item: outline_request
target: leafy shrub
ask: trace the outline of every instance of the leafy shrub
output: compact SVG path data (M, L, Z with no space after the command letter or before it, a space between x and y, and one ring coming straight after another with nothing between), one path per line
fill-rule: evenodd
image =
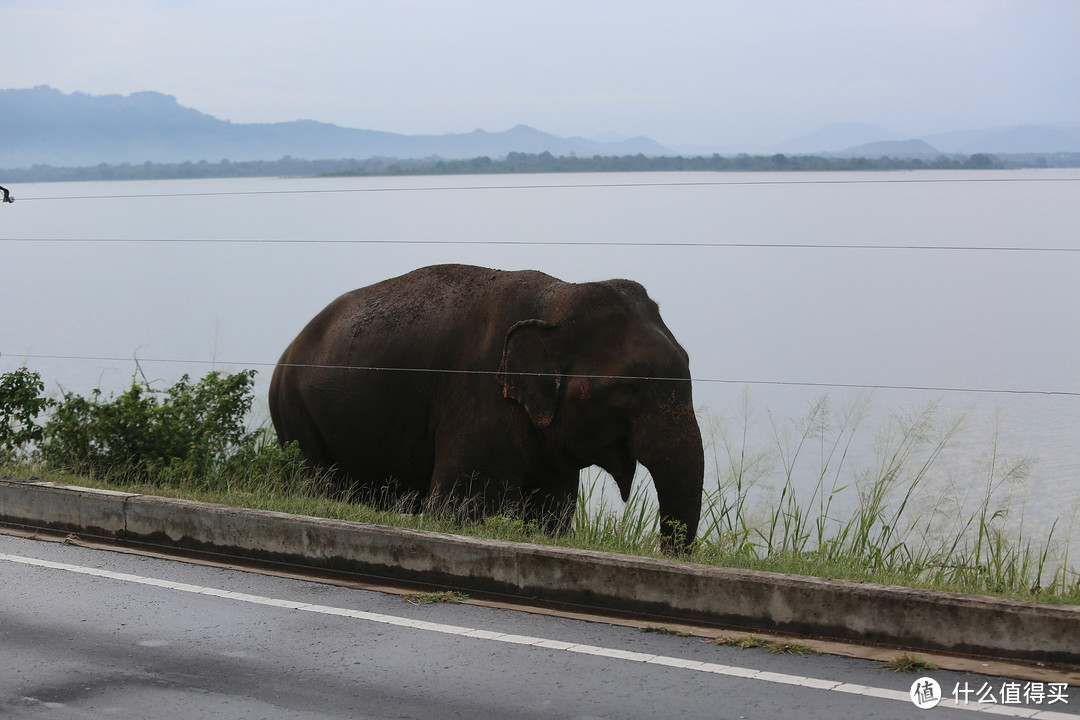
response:
M164 391L156 390L147 382L134 379L130 388L116 397L103 398L100 390L94 390L89 399L67 391L44 428L42 451L49 466L80 470L113 470L124 467L138 468L152 473L167 470L188 475L204 475L223 468L228 460L243 449L254 445L257 433L246 429L245 418L251 406L255 370L228 375L213 371L194 384L186 374L172 387Z
M272 430L261 429L250 435L228 458L219 472L239 487L270 494L326 494L332 484L329 477L322 474L314 474L310 472L302 452L295 441L281 446Z
M36 423L37 419L53 402L41 395L44 387L39 374L22 367L14 371L0 376L0 461L11 460L28 453L27 446L42 440L44 428Z

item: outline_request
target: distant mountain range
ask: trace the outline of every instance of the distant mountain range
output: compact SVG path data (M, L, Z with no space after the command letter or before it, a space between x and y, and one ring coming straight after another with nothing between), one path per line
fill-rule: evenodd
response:
M503 132L476 131L462 134L413 135L349 128L308 120L262 124L235 124L179 105L174 97L155 92L97 96L80 93L67 94L45 85L33 88L0 90L0 168L22 168L38 165L70 167L116 164L273 160L287 156L306 159L369 158L373 157L466 159L483 156L503 157L511 152L534 153L550 152L553 156L600 156L702 154L747 152L751 154L830 154L838 156L936 157L942 154L1080 152L1080 127L1022 126L990 130L955 132L915 139L905 138L873 125L857 124L832 125L770 148L724 148L671 149L645 137L613 139L562 138L522 125Z
M831 124L807 135L791 139L773 148L777 152L792 154L821 154L854 157L935 157L942 154L970 155L975 153L1010 154L1080 152L1080 126L1064 127L1041 125L1026 125L980 130L958 131L913 138L906 138L876 125L866 124Z
M263 124L234 124L179 105L174 97L154 92L140 92L125 96L116 95L94 96L80 93L66 94L45 85L29 89L0 91L0 167L14 168L42 164L60 166L155 162L276 160L285 156L309 159L366 158L372 157L465 159L482 156L499 157L511 152L540 153L546 151L556 155L666 155L672 151L642 136L613 142L599 142L581 138L562 138L520 125L504 132L475 131L470 133L414 136L369 130L354 129L308 120Z

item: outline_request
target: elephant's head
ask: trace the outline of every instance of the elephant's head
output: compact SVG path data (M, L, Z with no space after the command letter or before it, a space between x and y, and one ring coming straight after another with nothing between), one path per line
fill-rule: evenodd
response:
M552 456L566 470L598 465L614 477L624 501L628 500L638 461L651 472L659 501L661 535L666 545L680 551L695 540L701 508L704 464L702 442L693 405L688 356L662 321L657 307L638 283L620 280L563 286L548 300L546 316L515 323L506 336L500 374L504 395L523 405L536 429L544 434Z

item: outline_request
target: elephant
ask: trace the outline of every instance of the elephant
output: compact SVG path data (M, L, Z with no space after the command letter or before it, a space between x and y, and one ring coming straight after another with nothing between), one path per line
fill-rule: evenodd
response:
M650 471L658 497L661 541L666 549L683 552L695 541L700 516L704 468L702 439L693 404L688 355L662 320L658 308L642 285L629 280L569 283L535 270L503 271L465 265L434 265L343 294L315 316L285 350L273 373L269 394L270 416L281 443L297 442L309 466L329 470L342 485L417 499L446 498L455 503L471 497L489 515L510 503L527 509L551 531L566 529L577 507L580 469L596 465L612 475L624 502L628 500L638 461Z

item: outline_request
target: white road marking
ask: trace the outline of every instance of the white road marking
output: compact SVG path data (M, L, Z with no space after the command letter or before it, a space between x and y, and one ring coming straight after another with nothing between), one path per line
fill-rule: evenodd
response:
M349 617L365 621L504 643L525 645L558 651L605 657L768 682L911 703L907 692L808 677L622 650L450 625L378 613L299 602L248 594L130 574L0 553L0 560L196 594L212 596L237 601L329 615ZM1013 717L1032 718L1039 720L1077 720L1077 715L1017 706L981 704L950 704L943 700L940 706Z

